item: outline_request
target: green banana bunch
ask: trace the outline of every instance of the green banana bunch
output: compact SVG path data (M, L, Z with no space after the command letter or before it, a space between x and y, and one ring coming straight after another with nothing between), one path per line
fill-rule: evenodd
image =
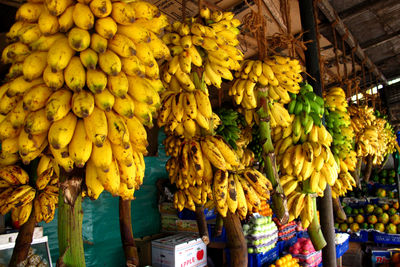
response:
M245 123L242 115L236 111L231 109L228 109L222 108L218 110L217 110L216 114L220 117L222 123L217 127L216 132L217 134L222 136L226 142L230 145L231 145L236 151L237 147L236 141L239 139L241 130L240 129L241 125L246 125L242 123Z

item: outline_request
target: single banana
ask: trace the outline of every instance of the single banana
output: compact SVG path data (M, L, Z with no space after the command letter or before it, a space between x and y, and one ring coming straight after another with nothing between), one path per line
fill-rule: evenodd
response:
M72 92L69 90L65 89L61 89L53 93L49 98L46 104L45 110L47 119L51 122L59 120L65 117L69 112L71 108L71 104Z
M84 118L84 123L87 135L94 145L98 147L101 147L105 141L107 137L108 131L108 125L106 116L104 112L95 106L93 111L88 117Z
M52 124L49 130L48 135L48 139L50 144L54 149L58 149L66 147L70 142L73 136L75 129L77 121L77 118L74 113L70 112L65 116L65 117L53 123Z
M81 91L84 88L86 80L86 72L83 65L82 64L80 58L77 56L73 56L64 71L64 77L65 83L72 91L77 92Z

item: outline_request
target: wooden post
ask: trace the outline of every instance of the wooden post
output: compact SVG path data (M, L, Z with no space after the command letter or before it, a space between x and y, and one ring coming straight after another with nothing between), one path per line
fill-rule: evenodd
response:
M62 266L73 267L85 267L85 261L82 234L82 228L83 214L81 202L82 202L81 189L82 176L70 178L73 177L61 169L60 176L60 183L61 183L59 196L58 209L58 239L60 256L57 262L57 266L64 267Z
M230 266L235 267L247 267L248 262L247 245L243 232L240 220L237 214L233 214L228 211L227 216L223 218L226 231L227 235L227 246L230 251Z
M306 43L307 49L305 52L306 66L307 72L315 79L310 79L309 83L313 86L315 94L322 96L321 82L319 64L319 51L317 45L316 23L316 19L314 16L314 9L313 0L303 0L299 2L301 21L303 29L305 33L303 36ZM318 246L323 249L323 266L336 267L336 254L335 239L334 224L331 189L328 184L319 205L322 234L326 241L326 247L322 243ZM314 218L312 225L316 219ZM315 239L313 243L315 247Z
M18 264L26 259L32 242L33 234L36 222L34 210L34 206L32 209L31 214L27 222L20 227L18 236L16 240L15 246L13 250L13 252L9 265L10 267L14 267L18 266Z
M131 200L124 200L119 196L119 213L120 231L122 244L126 260L126 267L135 267L139 266L139 259L137 250L133 234L131 216Z

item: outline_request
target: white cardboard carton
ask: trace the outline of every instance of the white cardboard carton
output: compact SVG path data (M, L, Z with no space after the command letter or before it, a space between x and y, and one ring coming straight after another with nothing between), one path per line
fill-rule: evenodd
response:
M207 264L206 246L202 240L198 236L193 234L181 233L152 241L152 267L199 267L206 266Z

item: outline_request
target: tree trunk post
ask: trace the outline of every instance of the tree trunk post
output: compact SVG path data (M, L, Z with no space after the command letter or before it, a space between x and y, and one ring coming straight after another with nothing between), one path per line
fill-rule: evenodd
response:
M131 213L131 200L124 200L119 196L119 215L120 231L122 244L126 260L126 267L135 267L139 266L139 259L137 250L136 245L134 239L132 226Z
M227 246L230 251L230 266L234 267L238 266L243 267L247 267L248 263L247 244L243 232L240 220L237 214L233 214L228 211L227 216L223 218L226 231L227 235Z
M199 234L201 238L206 245L208 245L210 241L209 239L209 235L207 225L204 212L204 208L205 207L196 205L196 209L195 211L197 223L199 231Z
M31 245L33 237L33 234L36 222L34 210L34 207L32 207L32 210L29 218L27 222L21 226L21 227L18 234L12 256L9 265L11 267L15 267L20 263L26 259L28 255L29 249Z

